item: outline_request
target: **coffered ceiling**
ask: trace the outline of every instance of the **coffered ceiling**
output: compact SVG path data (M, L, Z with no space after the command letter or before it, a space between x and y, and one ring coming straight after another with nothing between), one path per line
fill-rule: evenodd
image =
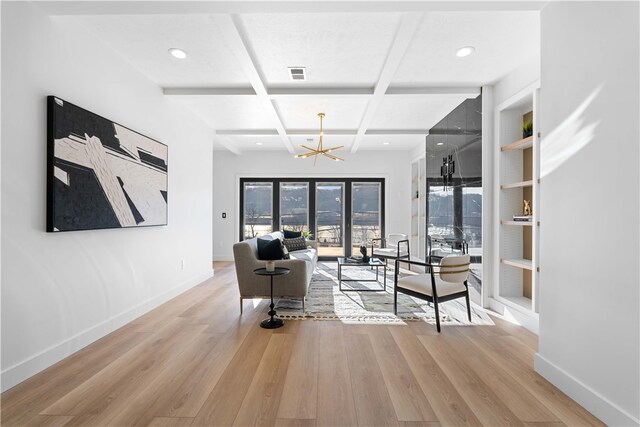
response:
M325 112L325 144L344 145L353 152L358 150L411 149L423 143L426 131L467 98L477 96L482 85L494 82L539 52L539 1L516 5L508 2L412 2L338 2L294 2L214 2L178 2L118 2L93 2L71 9L62 2L48 2L42 7L61 20L71 20L84 26L161 88L168 99L182 103L216 130L215 148L241 153L248 150L280 150L299 153L299 144L316 144L319 124L317 112ZM288 67L306 67L307 81L290 81ZM168 48L180 48L188 53L186 60L175 59L168 54ZM462 58L456 56L457 49L468 44L476 48L472 55Z

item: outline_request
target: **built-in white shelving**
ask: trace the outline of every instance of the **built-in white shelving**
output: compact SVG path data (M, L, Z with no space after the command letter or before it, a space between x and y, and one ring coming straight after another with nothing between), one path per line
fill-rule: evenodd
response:
M500 221L501 225L514 226L525 226L525 227L534 225L533 224L533 222L525 221L519 221L505 220Z
M524 187L532 187L533 185L533 181L531 180L526 180L528 181L523 181L506 184L501 184L501 189L521 188Z
M532 260L526 259L502 259L501 262L503 264L528 270L532 270L533 268Z
M539 284L538 276L539 196L539 142L537 109L540 84L536 83L523 90L498 106L494 114L496 139L494 155L495 172L494 179L496 196L494 214L494 224L496 224L496 249L494 257L494 270L497 275L493 292L493 298L504 306L517 311L537 324ZM533 212L531 221L513 221L514 215L523 215L523 200L530 200ZM522 131L523 121L533 121L533 135L523 138Z

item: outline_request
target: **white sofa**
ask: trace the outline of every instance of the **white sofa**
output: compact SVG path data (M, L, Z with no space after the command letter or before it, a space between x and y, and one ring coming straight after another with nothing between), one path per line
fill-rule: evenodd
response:
M317 242L313 240L307 240L307 249L289 252L291 260L279 260L275 262L277 267L285 267L290 269L290 274L274 277L274 297L301 298L304 311L304 300L318 260L317 247ZM258 276L253 273L255 269L265 267L265 261L258 260L257 237L234 244L233 248L235 265L240 295L240 311L243 312L243 300L253 298L265 298L270 297L270 278L265 276ZM268 239L283 238L282 232L275 232L259 238Z

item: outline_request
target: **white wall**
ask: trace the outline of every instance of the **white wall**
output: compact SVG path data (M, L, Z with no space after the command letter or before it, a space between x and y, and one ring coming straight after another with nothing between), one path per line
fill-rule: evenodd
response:
M513 70L492 84L494 88L494 108L501 104L522 90L540 79L540 52L532 52L531 58L519 67Z
M325 159L318 159L318 165L313 167L313 159L295 159L291 154L280 152L246 152L239 156L224 151L215 151L213 156L214 182L214 202L213 219L214 247L213 251L215 260L233 260L232 245L238 241L239 219L239 177L288 177L292 176L305 177L386 177L385 197L386 201L386 232L399 232L410 234L410 153L406 151L360 151L354 154L343 152L336 154L345 158L345 162L336 162ZM227 213L227 219L221 219L222 211Z
M61 19L52 20L28 3L2 2L2 203L2 391L10 387L111 331L211 275L211 197L211 144L213 133L180 106L164 99L159 89L82 28ZM46 96L52 93L169 145L169 225L165 227L74 232L51 234L45 233L46 139ZM185 270L181 269L181 259L186 261Z
M540 221L540 331L539 352L536 358L536 370L606 423L612 425L637 425L640 413L639 225L640 221L639 176L639 3L550 2L542 11L541 95L540 116L542 169L563 161L559 167L541 178ZM554 162L552 150L559 154L559 162Z
M494 87L490 85L482 86L482 181L483 195L482 218L482 234L483 238L482 253L482 279L483 281L481 301L483 307L489 307L495 281L493 264L494 250L494 229L493 225L494 221L494 180L493 175L494 161Z

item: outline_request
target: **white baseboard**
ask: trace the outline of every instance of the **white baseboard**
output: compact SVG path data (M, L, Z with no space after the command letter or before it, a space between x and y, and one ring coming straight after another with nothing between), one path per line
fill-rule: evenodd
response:
M101 338L157 307L178 295L212 277L213 271L200 275L173 288L160 295L151 298L133 307L65 340L60 343L50 347L35 355L4 370L0 375L1 392L5 391L47 368Z
M537 317L527 313L506 305L494 298L489 297L489 308L504 316L507 320L520 325L537 335L539 335L539 323Z
M234 261L234 258L232 254L227 255L225 254L221 255L213 255L213 261Z
M535 371L545 378L578 403L606 424L612 426L640 426L640 420L622 409L562 369L552 363L538 353L535 354L534 367Z

